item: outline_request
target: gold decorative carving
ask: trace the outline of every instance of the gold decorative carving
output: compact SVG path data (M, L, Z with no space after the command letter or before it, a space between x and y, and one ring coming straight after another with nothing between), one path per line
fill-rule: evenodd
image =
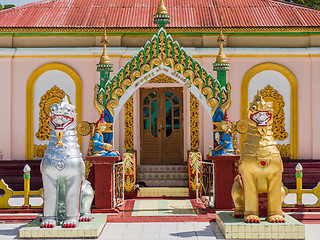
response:
M51 131L49 119L50 119L50 106L55 103L59 103L64 97L66 95L64 91L60 89L56 86L54 86L43 95L40 100L39 105L40 109L39 116L39 128L36 134L35 133L36 138L42 141L47 140L49 140L50 136L50 131ZM70 97L67 95L69 103L71 103L70 101Z
M144 53L142 50L139 55L139 67L140 69L144 61ZM123 77L122 79L118 79L121 81L122 81ZM122 72L121 70L120 75Z
M78 123L76 129L77 133L81 135L81 136L85 136L89 134L91 130L90 123L85 121L81 121L83 122Z
M155 37L152 42L152 58L155 58L157 55L157 40Z
M151 51L151 46L152 45L148 44L146 50L146 62L149 62L150 61ZM129 70L130 68L130 64L126 65L129 66ZM127 68L126 71L127 73Z
M261 94L265 101L274 103L273 104L274 113L273 124L273 133L274 139L276 139L282 141L288 138L288 133L286 132L285 125L285 116L284 109L285 103L282 95L280 95L278 91L270 86L271 85L267 85L264 89L260 91Z
M41 145L42 144L38 145L34 144L34 157L36 158L40 158L44 157L44 154L47 148L47 144Z
M148 81L148 83L176 83L178 82L173 79L169 77L164 74L161 74Z
M184 66L182 67L186 67L186 56L184 51L181 51L181 64Z
M277 144L277 147L280 153L281 157L288 158L290 157L290 144Z
M179 50L177 45L175 43L173 48L174 54L174 59L175 63L178 63L179 61Z
M128 152L128 150L133 150L133 97L131 96L127 101L124 106L125 108L125 123L124 121L125 129L125 137L124 142L125 148Z
M88 179L90 172L91 168L93 165L94 164L90 161L86 160L84 160L85 166L85 179Z
M194 151L198 150L200 141L199 138L199 102L197 98L191 93L190 94L190 117L191 143L191 150Z
M159 38L159 54L162 53L166 54L165 53L165 36L163 32L161 32Z
M167 40L167 49L168 57L171 58L172 58L172 42L170 38L168 39Z

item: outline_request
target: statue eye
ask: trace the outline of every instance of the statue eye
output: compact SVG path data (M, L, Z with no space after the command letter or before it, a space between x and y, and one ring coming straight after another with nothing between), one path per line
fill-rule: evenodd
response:
M254 111L257 109L256 105L254 105L250 108Z

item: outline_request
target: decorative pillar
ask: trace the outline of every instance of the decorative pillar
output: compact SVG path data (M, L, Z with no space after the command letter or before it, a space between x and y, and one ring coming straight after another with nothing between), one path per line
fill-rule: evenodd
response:
M114 120L113 115L113 108L112 110L108 108L108 107L101 110L102 109L98 106L101 105L106 106L110 95L112 94L112 89L108 90L110 91L101 91L99 92L94 96L98 99L94 99L96 109L97 109L101 116L103 110L104 118L105 122L106 122L108 127L108 131L107 132L103 133L104 138L104 142L112 144L113 134L113 124ZM107 85L110 80L110 73L113 72L113 65L112 63L111 65L110 58L107 53L107 46L109 42L109 40L107 36L106 35L106 27L104 30L104 36L103 36L101 41L103 44L103 52L98 65L97 63L97 71L100 72L100 84L97 89L106 89Z
M218 38L218 42L220 46L219 54L217 56L216 61L213 65L213 70L217 72L217 77L219 84L215 85L216 96L218 97L220 105L212 116L213 126L213 141L214 145L207 157L208 160L214 163L215 192L215 209L231 209L233 206L233 202L231 194L231 191L234 179L236 175L235 166L235 162L241 157L238 155L234 155L234 151L232 143L232 124L227 115L227 111L231 105L231 88L230 84L227 84L226 77L226 73L229 69L229 64L223 50L223 45L225 41L222 29Z
M213 70L217 72L217 78L220 84L220 93L219 97L220 105L223 103L225 95L226 87L226 72L229 71L229 64L225 55L223 51L223 46L225 42L225 39L221 28L220 34L217 41L218 41L220 47L219 52L216 58L216 62L213 65Z
M213 142L214 144L213 149L210 150L209 155L232 155L233 151L231 131L231 123L227 116L227 111L231 104L231 85L226 83L226 73L229 69L229 64L225 55L223 51L223 45L225 40L221 29L220 36L219 34L218 41L220 48L219 53L216 58L216 61L213 65L213 70L217 72L217 77L220 84L215 86L216 96L219 98L220 106L215 112L212 117L213 125Z

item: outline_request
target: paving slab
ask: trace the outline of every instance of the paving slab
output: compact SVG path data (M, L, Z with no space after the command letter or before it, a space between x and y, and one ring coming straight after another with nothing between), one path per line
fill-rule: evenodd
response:
M226 239L305 239L305 225L301 223L289 215L285 213L286 223L272 223L268 222L265 218L260 218L261 222L259 223L245 223L242 218L234 218L231 211L217 211L216 222L220 229Z
M41 217L39 217L20 229L19 228L18 234L18 238L34 239L38 239L40 238L44 239L51 238L62 238L60 239L67 238L69 239L74 238L98 238L100 235L106 223L107 215L105 214L93 214L93 219L89 222L79 222L78 228L63 228L59 225L51 229L41 228L41 223L40 221Z

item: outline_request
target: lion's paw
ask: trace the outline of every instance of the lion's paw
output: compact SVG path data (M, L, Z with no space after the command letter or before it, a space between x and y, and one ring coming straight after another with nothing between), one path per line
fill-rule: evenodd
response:
M76 218L68 218L62 223L64 224L62 224L64 228L73 228L77 227L78 223L78 222Z
M268 217L268 221L274 223L285 223L285 217L282 215L273 215Z
M256 215L248 215L244 217L244 221L247 223L260 223L260 218Z
M83 213L85 214L81 214L81 216L79 218L79 222L90 222L92 219L92 215L89 213Z
M54 228L56 225L56 221L54 217L47 217L43 219L41 223L41 228Z
M233 217L236 218L243 218L244 216L244 214L243 210L235 209L233 213L232 214Z

